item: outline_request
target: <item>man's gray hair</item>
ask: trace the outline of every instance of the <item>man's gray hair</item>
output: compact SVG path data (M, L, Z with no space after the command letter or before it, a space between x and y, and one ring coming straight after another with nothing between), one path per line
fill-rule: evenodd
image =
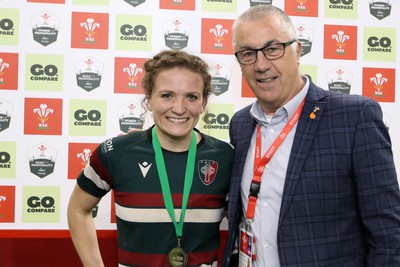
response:
M275 16L279 18L283 23L286 26L284 30L293 38L296 38L296 33L295 28L291 19L283 10L277 7L270 5L258 5L253 7L252 7L247 10L239 16L233 25L233 31L234 33L238 23L243 22L254 21L262 19L269 16Z

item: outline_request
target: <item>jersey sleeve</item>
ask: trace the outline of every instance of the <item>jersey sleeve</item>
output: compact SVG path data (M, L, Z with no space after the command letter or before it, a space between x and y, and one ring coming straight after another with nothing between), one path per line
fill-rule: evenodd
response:
M96 197L101 198L111 190L111 177L109 172L105 163L105 153L107 153L106 145L108 141L105 141L97 147L95 151L92 154L89 162L81 173L78 177L77 182L80 187L85 191L90 194Z

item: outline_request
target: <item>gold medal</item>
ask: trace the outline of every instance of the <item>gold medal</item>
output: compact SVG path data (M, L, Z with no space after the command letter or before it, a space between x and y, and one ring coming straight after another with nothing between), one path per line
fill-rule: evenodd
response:
M188 260L188 256L186 252L179 246L177 246L169 251L168 256L168 262L170 263L171 267L183 267L187 266Z

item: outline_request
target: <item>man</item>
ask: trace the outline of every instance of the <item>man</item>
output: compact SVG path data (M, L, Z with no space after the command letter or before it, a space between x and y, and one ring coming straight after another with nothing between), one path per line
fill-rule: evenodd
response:
M300 267L317 266L351 267L364 266L400 266L400 194L389 134L382 120L382 112L378 103L365 97L335 93L317 87L309 77L301 75L299 68L301 47L290 19L283 11L273 6L259 5L244 12L233 25L233 47L244 77L257 99L255 103L237 112L230 123L230 137L236 151L230 190L228 213L229 233L224 259L224 266L245 266L267 267L286 266ZM233 253L235 240L239 240L239 258Z

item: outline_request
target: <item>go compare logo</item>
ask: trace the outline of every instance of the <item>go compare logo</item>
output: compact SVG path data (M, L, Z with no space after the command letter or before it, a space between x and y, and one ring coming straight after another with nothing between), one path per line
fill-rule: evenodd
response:
M22 216L22 222L27 223L25 222L58 223L60 220L60 187L54 186L24 186L23 189Z
M235 112L235 108L233 104L207 104L207 112L203 114L203 116L200 122L200 130L206 134L210 135L216 138L223 140L229 140L229 126L230 120Z
M84 136L105 136L106 133L107 103L105 100L92 100L76 99L72 99L70 103L70 113L69 130L70 130L69 134L75 136L79 135Z
M55 55L33 54L27 54L26 57L25 81L26 85L26 90L41 91L63 91L63 71L64 59L63 55Z
M15 164L16 160L16 142L0 142L0 178L12 179L16 178L16 168Z
M364 45L363 54L363 60L376 61L396 62L396 28L369 27L365 27L363 31L364 32L363 41Z
M118 14L116 18L115 39L115 45L117 50L123 50L146 51L151 51L152 47L152 16L144 15L126 15Z
M19 29L20 27L19 22L19 18L20 14L19 9L9 8L2 8L4 7L0 8L0 45L18 45L19 41L19 35L20 33Z

